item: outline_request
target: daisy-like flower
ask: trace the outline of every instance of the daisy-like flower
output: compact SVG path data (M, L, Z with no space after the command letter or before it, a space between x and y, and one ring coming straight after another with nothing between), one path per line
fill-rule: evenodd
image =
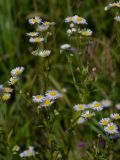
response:
M12 68L11 75L14 77L20 76L23 71L24 71L24 67L17 67L13 69Z
M110 118L102 118L99 122L100 125L105 126L110 122Z
M89 111L88 109L87 111L83 112L81 116L87 119L88 119L94 116L95 114L94 113Z
M71 35L72 34L72 30L70 29L68 29L67 32L68 35Z
M26 150L21 153L20 152L20 157L31 157L35 156L36 151L35 153L34 148L35 147L30 146L28 150Z
M18 77L11 77L8 82L9 85L13 85L16 84L19 79Z
M30 25L31 23L32 25L38 23L36 24L40 24L42 21L42 19L40 17L36 16L34 18L30 18L29 21Z
M103 108L102 104L96 101L94 101L94 102L90 104L90 108L92 108L94 110L101 111Z
M70 17L65 18L65 22L68 23L73 22L73 17L68 16Z
M60 47L60 49L65 50L69 49L71 46L70 44L62 44Z
M6 93L12 93L13 91L13 89L8 87L4 87L3 91Z
M82 18L84 17L78 17L80 16L77 15L73 16L73 22L76 24L87 24L86 19Z
M86 105L84 104L78 104L76 105L72 108L76 111L81 111L85 109L86 107Z
M33 102L38 103L44 102L43 101L45 97L42 95L35 95L37 96L32 96L32 98Z
M110 117L115 120L116 120L120 119L120 114L118 113L112 113L114 114L110 114Z
M70 28L73 28L74 27L74 23L71 23L70 26Z
M60 93L58 91L54 90L50 90L46 92L46 97L51 100L52 100L56 99L60 97Z
M27 36L35 37L38 36L39 33L37 32L29 32L31 33L27 33Z
M81 117L77 120L78 125L79 124L83 124L86 120L85 118Z
M32 43L39 43L44 41L44 38L42 37L34 37L36 38L30 37L29 42Z
M11 98L11 94L7 93L3 94L1 98L2 98L3 101L6 101L10 99Z
M33 51L32 54L36 56L40 56L44 58L49 56L51 54L51 50L35 50L37 51Z
M77 30L76 28L72 28L71 30L73 33L78 31Z
M48 98L44 98L43 102L41 104L42 107L48 107L50 106L55 102L53 101Z
M115 108L119 110L120 110L120 103L119 103L115 105Z
M109 133L110 134L114 134L118 133L118 129L117 125L112 122L110 123L108 123L107 126L104 127L105 132Z
M93 32L91 31L93 30L87 29L82 29L80 32L82 36L91 36Z
M48 26L44 24L41 25L40 24L37 28L37 31L43 32L47 30L48 30L49 26Z
M110 107L112 105L112 101L108 99L104 100L102 100L101 103L103 106L104 107Z
M114 19L115 20L118 22L120 22L120 16L115 16Z
M118 2L116 2L108 4L104 9L106 11L113 7L117 7L120 8L120 1Z

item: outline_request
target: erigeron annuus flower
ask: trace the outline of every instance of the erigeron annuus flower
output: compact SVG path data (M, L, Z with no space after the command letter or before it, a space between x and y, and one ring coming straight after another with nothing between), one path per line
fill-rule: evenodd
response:
M3 101L6 101L10 99L11 98L11 94L8 93L4 93L1 98L2 98Z
M82 18L84 17L78 17L80 16L77 15L73 16L73 22L76 24L87 24L86 19Z
M44 24L41 25L40 24L37 28L37 32L38 31L42 32L48 30L49 26L48 26Z
M32 98L33 102L38 103L44 102L43 101L45 97L42 95L35 95L37 96L32 96Z
M94 102L90 104L90 108L92 108L94 110L101 111L103 109L103 105L100 103L96 101L94 101Z
M120 119L120 114L118 113L112 113L114 114L110 114L110 117L115 120L116 120Z
M87 110L83 112L81 116L87 119L88 119L94 116L95 114L94 113L89 111L90 110Z
M102 118L99 122L100 125L105 126L110 122L110 118Z
M16 84L19 79L18 77L11 77L8 82L9 85L13 85Z
M68 16L68 17L65 18L65 22L69 23L72 22L73 22L73 17Z
M111 8L113 7L117 7L120 8L120 1L112 3L111 3L106 6L105 6L104 10L106 11Z
M60 47L60 49L65 50L69 49L71 46L70 44L62 44Z
M119 103L115 105L115 108L119 110L120 110L120 103Z
M81 117L77 120L78 125L79 124L83 124L86 120L85 118Z
M45 94L48 99L52 100L56 99L60 97L60 93L58 91L54 90L50 90L45 93L47 94Z
M112 101L108 99L104 100L103 99L100 103L104 106L102 107L110 107L112 105Z
M81 111L85 109L86 107L86 105L84 104L78 104L76 105L72 108L76 111Z
M115 16L114 19L115 20L118 22L120 22L120 16Z
M105 132L109 133L110 134L114 134L118 133L118 129L117 125L112 122L110 123L108 123L107 126L104 127Z
M36 16L34 18L30 18L29 21L30 24L36 24L37 23L38 24L42 22L42 19L40 17Z
M82 29L80 32L82 36L91 36L93 32L91 31L93 30L87 29Z
M21 153L20 152L20 157L31 157L35 156L36 152L34 151L34 147L30 146L28 150L26 150Z
M42 58L47 57L51 54L51 50L40 50L38 54L40 55L38 56L44 57Z
M39 33L37 32L29 32L31 33L27 33L27 36L35 37L39 35Z
M43 102L41 104L42 107L48 107L50 106L55 102L53 101L52 100L48 98L44 98Z
M17 67L14 69L12 69L11 74L14 78L15 77L20 76L23 71L24 71L24 67Z
M6 93L12 93L13 91L13 89L8 87L4 87L3 91Z
M29 42L32 43L39 43L44 41L44 38L42 37L34 37L36 38L30 37Z

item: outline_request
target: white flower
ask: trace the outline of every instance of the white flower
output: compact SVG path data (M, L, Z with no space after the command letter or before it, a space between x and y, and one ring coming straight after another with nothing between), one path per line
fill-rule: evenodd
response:
M13 85L17 83L16 82L20 79L17 77L11 77L8 82L9 85Z
M115 16L114 19L118 22L120 22L120 16Z
M3 92L8 93L12 93L13 91L13 89L8 87L4 87Z
M44 24L41 24L43 25L39 25L37 28L37 31L41 31L42 32L48 30L49 26Z
M112 101L108 99L104 100L102 100L101 103L103 106L104 107L110 107L112 105Z
M94 116L95 114L94 113L89 111L89 110L85 111L84 111L81 116L88 119Z
M71 23L70 26L70 28L73 28L74 27L74 23Z
M56 99L60 97L60 93L58 91L54 90L50 90L45 93L47 94L45 94L48 99L52 100Z
M38 24L42 22L42 19L40 17L36 16L34 17L36 18L33 18L29 19L29 23L32 24L38 23L36 24Z
M110 114L110 117L115 120L116 120L120 119L120 114L118 113L112 113L114 114Z
M73 21L73 17L67 17L65 20L65 22L69 23Z
M82 36L91 36L93 32L91 31L93 30L87 29L82 29L80 32Z
M72 34L72 30L70 29L68 29L67 32L68 35Z
M78 30L75 28L70 29L73 31L71 32L76 32Z
M36 38L30 37L29 42L32 43L39 43L44 41L44 38L42 37L34 37Z
M85 118L81 117L77 120L78 125L79 124L81 124L85 122L87 120Z
M2 95L2 100L5 101L9 100L11 98L11 94L10 93L6 93Z
M81 111L85 109L86 107L86 105L84 104L78 104L73 107L75 111Z
M69 44L62 44L60 47L60 49L65 50L70 48L72 46Z
M51 54L51 50L40 50L38 54L39 54L39 56L43 57L47 57Z
M119 103L115 105L116 109L120 110L120 103Z
M100 125L105 126L110 122L110 118L102 118L99 122Z
M84 17L78 17L80 16L77 15L73 16L73 22L76 24L87 24L86 19L82 18Z
M26 34L28 35L26 36L30 36L33 37L38 36L39 33L37 32L31 32Z
M23 71L24 71L24 67L17 67L13 69L12 68L11 75L14 77L20 76Z
M44 98L43 102L41 104L42 107L48 107L50 106L55 102L50 99L46 97L47 98Z
M94 101L94 102L90 104L90 108L92 108L94 110L101 111L103 109L103 105L100 103L96 101Z
M35 147L31 147L31 145L28 150L26 150L21 153L20 152L20 157L31 157L35 156L36 151L35 153L34 148Z
M37 96L32 96L32 98L33 102L38 103L43 102L44 98L44 96L42 95L35 95Z
M110 123L108 123L107 126L104 127L105 132L109 133L110 134L114 134L118 133L118 129L117 125L112 122Z

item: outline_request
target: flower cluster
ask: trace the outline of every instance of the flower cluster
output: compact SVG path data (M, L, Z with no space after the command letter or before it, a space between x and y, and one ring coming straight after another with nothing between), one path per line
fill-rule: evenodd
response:
M27 36L31 37L29 39L30 44L31 43L34 43L39 44L40 47L36 46L38 47L34 52L33 50L32 55L44 57L48 57L51 53L51 50L46 49L46 50L42 48L44 48L42 43L44 42L44 45L47 41L48 36L50 36L52 34L49 29L51 29L49 28L55 24L54 22L43 21L40 17L36 16L34 18L31 18L30 17L29 22L31 25L35 25L35 31L33 32L27 33Z
M11 70L13 71L9 72L11 73L11 76L7 84L10 85L5 87L3 87L5 86L1 84L0 87L0 99L4 101L6 101L10 99L11 98L11 94L13 91L13 89L9 87L9 86L15 85L17 81L18 81L20 76L24 70L24 67L17 67Z
M74 16L65 18L65 22L68 23L69 23L69 27L70 27L67 31L67 33L69 36L74 34L78 33L82 36L91 36L92 35L92 31L89 29L83 28L82 29L80 25L86 25L87 23L86 19L77 15Z
M38 95L32 96L32 98L33 102L37 103L42 107L48 107L52 105L54 103L55 99L59 98L60 96L61 98L61 94L56 90L50 90L46 92L44 97L44 95Z
M20 152L20 157L34 157L36 153L33 146L29 146L29 148L21 153Z

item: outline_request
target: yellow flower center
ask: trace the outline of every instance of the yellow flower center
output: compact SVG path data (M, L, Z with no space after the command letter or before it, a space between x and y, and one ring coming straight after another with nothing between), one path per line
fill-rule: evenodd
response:
M99 103L95 103L94 106L96 108L100 107L100 104Z
M10 95L5 94L5 95L2 96L2 100L7 101L9 98L10 100Z
M102 123L101 121L102 125L107 125L108 123L108 121L102 121Z
M33 22L36 23L37 23L37 19L33 19Z
M21 71L20 70L16 70L16 75L22 74L21 73Z
M88 36L91 34L87 31L82 31L81 33L83 34L81 35Z
M78 105L78 110L82 110L84 108L83 105Z
M108 126L109 131L110 130L114 130L114 126Z
M35 40L35 42L40 42L40 38L38 37L36 37Z
M48 98L47 100L44 100L43 103L46 107L47 106L51 104L51 102Z
M81 22L83 18L79 17L77 17L76 20L77 22Z
M36 99L38 100L42 97L39 95L35 96Z
M53 91L51 92L50 93L51 96L55 96L56 94L57 93Z

